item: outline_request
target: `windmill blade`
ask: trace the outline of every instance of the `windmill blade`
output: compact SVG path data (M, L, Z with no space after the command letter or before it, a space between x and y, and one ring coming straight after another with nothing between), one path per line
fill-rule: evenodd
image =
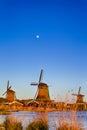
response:
M78 94L80 94L81 89L81 85L79 88Z
M41 71L39 79L39 84L42 80L43 72L43 69L41 69Z
M4 96L7 92L9 90L10 90L11 86L7 89L7 91L6 91L1 95Z
M35 83L33 82L29 85L37 86L38 84L39 83Z
M38 90L38 87L34 97L34 101L36 99L38 92L39 88Z
M2 96L4 96L7 92L7 91L3 93Z
M12 86L11 86L7 89L10 90Z
M7 91L9 87L9 79L7 82Z

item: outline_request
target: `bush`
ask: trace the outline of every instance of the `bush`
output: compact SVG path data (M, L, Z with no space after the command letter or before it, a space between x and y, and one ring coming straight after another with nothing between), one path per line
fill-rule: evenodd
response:
M49 129L47 121L42 119L37 119L39 120L34 121L27 126L26 130L48 130Z
M12 120L12 122L10 119L6 118L6 119L3 124L3 125L5 129L6 130L23 130L22 123L21 122L17 122Z

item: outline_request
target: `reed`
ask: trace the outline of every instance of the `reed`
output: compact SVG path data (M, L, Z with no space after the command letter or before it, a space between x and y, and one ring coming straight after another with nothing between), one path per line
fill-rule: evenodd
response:
M35 120L27 126L26 130L49 130L49 128L47 120L43 119L39 119Z
M75 124L71 126L69 123L63 123L56 129L59 130L81 130L83 129L78 126L76 125Z
M15 121L14 118L9 118L7 117L3 123L2 126L3 129L8 130L23 130L22 123L20 122Z

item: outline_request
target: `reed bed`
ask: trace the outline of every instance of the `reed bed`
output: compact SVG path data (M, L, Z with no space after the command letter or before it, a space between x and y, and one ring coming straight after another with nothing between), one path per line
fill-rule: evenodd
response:
M23 127L21 122L18 122L13 118L12 117L10 118L7 117L4 122L0 125L0 130L23 130Z
M47 111L46 113L42 112L43 113L38 113L38 115L30 122L28 122L26 127L25 128L21 125L23 125L22 122L18 121L17 118L16 118L13 116L10 117L10 116L6 118L4 122L0 125L0 130L51 130L51 128L49 122L48 115ZM52 120L51 125L52 123L56 126L54 126L54 130L83 130L81 125L78 124L76 117L76 112L72 111L69 115L65 115L65 112L59 112L55 113L55 116L54 114L50 115L52 116ZM56 114L58 114L56 120L55 118ZM67 116L66 118L64 117Z

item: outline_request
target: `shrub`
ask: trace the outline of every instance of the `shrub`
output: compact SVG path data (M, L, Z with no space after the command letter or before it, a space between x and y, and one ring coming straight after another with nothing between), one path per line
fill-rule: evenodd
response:
M5 129L6 130L23 130L22 123L21 122L17 122L12 120L12 122L10 119L6 118L6 119L3 124L3 125Z
M26 130L48 130L49 129L47 121L42 119L37 119L39 120L36 120L31 123L27 126Z

